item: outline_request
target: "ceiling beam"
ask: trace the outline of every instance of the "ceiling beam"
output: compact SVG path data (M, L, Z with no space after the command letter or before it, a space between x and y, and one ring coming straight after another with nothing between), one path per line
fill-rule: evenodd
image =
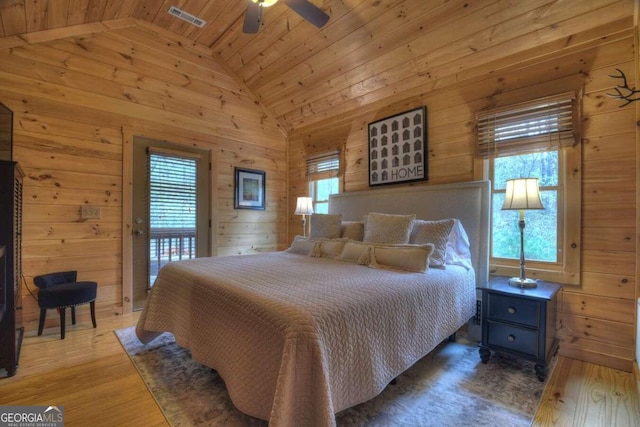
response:
M31 44L35 44L70 37L74 37L116 29L129 27L137 25L135 18L123 18L121 19L110 20L77 25L15 35L0 38L0 51L20 46Z

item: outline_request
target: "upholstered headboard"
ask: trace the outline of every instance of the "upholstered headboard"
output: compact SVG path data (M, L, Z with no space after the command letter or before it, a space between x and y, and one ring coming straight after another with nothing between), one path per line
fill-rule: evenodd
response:
M461 221L469 237L471 247L472 261L476 274L476 286L487 283L488 279L490 204L490 181L474 181L441 185L428 185L412 187L387 188L364 191L350 192L331 195L329 202L329 213L342 215L343 220L361 220L368 212L376 212L394 214L416 214L416 219L433 220L448 218L456 218Z

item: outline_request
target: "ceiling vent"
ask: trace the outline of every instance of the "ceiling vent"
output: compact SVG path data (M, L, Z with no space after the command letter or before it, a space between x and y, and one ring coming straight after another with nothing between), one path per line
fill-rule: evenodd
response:
M175 6L171 6L168 12L169 14L185 21L202 29L207 22L195 16L183 11Z

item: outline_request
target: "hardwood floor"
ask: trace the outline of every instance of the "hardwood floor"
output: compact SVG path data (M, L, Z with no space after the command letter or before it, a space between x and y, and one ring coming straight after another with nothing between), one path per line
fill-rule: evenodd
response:
M60 340L58 328L45 330L41 338L30 334L24 339L17 376L0 380L0 405L53 405L64 406L65 426L110 426L127 425L150 426L169 426L167 421L113 332L113 331L136 323L139 314L135 313L99 321L97 329L93 329L89 320L83 321L80 317L76 326L67 326L66 340Z
M532 426L582 426L625 427L640 426L640 398L636 379L633 373L624 372L589 363L563 357L559 357L555 368L547 384Z
M112 331L135 324L140 313L134 313L99 321L97 330L92 328L90 322L79 319L78 325L68 327L66 340L60 341L58 329L48 329L40 338L29 333L24 341L18 374L14 377L0 380L0 405L64 405L66 426L115 426L120 425L167 426L168 423ZM640 426L640 401L638 383L633 374L619 371L567 358L560 357L546 388L532 426Z

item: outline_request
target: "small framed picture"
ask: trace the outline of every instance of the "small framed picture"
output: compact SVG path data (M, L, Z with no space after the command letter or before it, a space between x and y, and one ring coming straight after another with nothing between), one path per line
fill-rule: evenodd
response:
M265 185L266 173L263 171L239 168L235 167L235 186L234 209L248 209L265 210Z

